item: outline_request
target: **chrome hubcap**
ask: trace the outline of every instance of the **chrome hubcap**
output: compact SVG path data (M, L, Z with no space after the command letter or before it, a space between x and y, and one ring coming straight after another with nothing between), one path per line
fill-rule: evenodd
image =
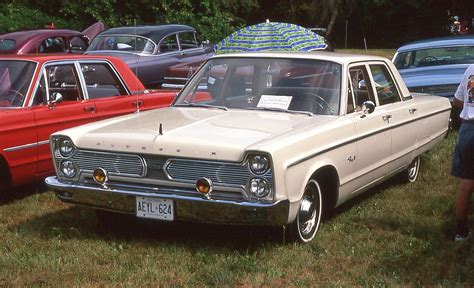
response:
M299 214L300 224L300 228L302 235L309 235L313 229L315 225L316 221L316 210L313 199L312 200L310 196L305 196L301 203Z
M415 179L417 175L419 162L419 158L418 158L413 161L413 162L410 166L408 170L408 176L410 180L414 180Z
M318 183L312 180L306 188L305 193L301 201L300 206L297 217L299 234L303 241L308 241L312 239L317 231L320 219L321 207L319 189Z

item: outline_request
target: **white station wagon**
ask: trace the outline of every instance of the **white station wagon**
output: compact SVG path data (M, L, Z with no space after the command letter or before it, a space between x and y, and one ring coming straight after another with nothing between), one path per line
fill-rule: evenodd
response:
M323 211L337 206L398 172L410 183L416 180L420 164L420 155L442 140L448 130L448 121L451 107L448 98L410 94L397 71L388 59L378 57L322 52L318 53L252 53L215 56L207 61L178 95L171 107L119 117L54 133L51 140L57 176L47 178L46 182L62 201L104 210L169 221L190 221L216 223L283 226L292 239L302 242L311 242L319 228Z

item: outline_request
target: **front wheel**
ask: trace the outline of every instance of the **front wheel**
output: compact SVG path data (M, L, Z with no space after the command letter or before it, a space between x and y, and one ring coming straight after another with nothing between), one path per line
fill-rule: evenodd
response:
M304 194L300 202L300 205L295 220L288 227L289 236L291 240L306 243L310 242L315 236L320 225L322 212L322 194L320 184L312 178L307 184L305 188Z

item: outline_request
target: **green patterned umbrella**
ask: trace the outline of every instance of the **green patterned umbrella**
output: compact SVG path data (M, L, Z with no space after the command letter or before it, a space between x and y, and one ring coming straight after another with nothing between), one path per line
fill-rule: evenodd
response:
M309 30L303 27L293 24L277 22L267 22L246 27L233 33L214 46L216 54L239 52L270 51L302 51L323 50L327 48L324 38Z

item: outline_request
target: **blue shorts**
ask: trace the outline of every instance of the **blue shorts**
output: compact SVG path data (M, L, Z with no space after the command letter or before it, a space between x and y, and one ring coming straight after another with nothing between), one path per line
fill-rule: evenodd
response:
M474 121L463 121L459 130L457 142L453 155L451 171L451 175L464 179L474 180Z

